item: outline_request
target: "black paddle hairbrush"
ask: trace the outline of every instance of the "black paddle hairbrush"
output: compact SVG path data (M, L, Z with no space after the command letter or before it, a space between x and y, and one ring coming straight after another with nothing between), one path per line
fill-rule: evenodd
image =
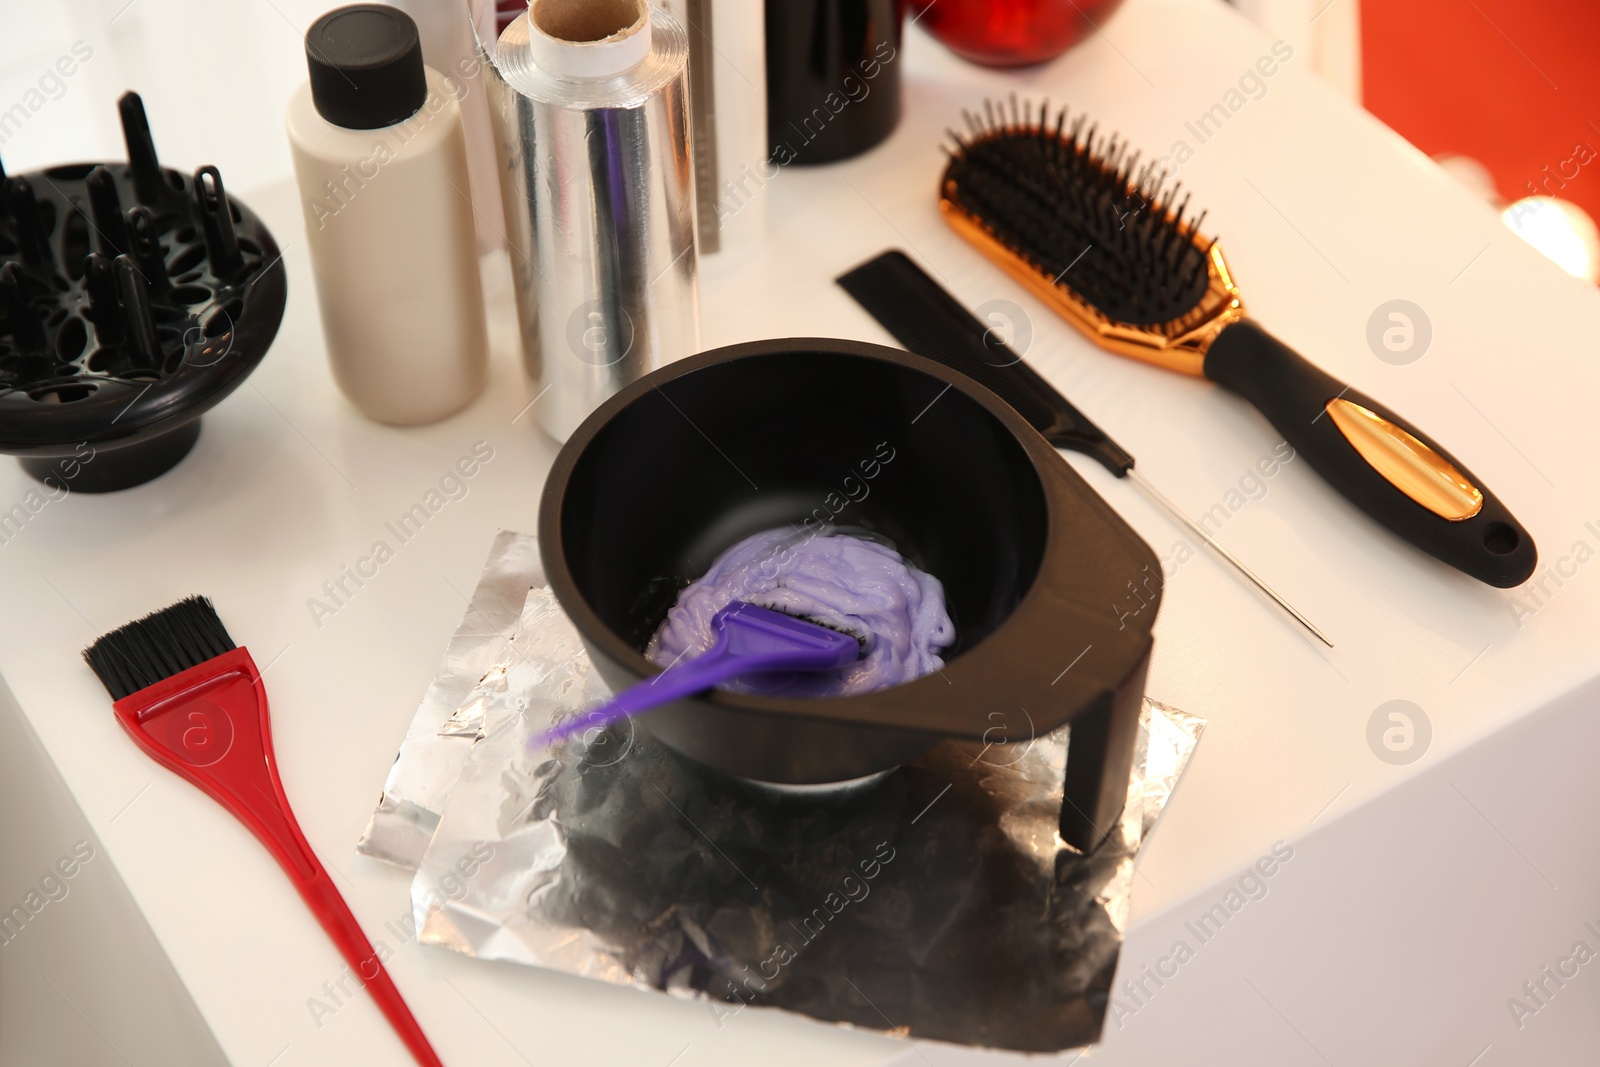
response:
M1488 584L1507 588L1524 582L1534 570L1538 554L1530 534L1463 464L1406 420L1314 366L1246 317L1243 302L1216 240L1204 237L1178 186L1168 187L1168 174L1113 135L1103 135L1080 114L1069 123L1065 108L1055 113L1012 98L1008 107L986 103L983 116L967 113L968 134L956 134L941 185L941 210L953 228L1104 348L1166 368L1214 380L1253 403L1326 480L1369 516L1429 554Z

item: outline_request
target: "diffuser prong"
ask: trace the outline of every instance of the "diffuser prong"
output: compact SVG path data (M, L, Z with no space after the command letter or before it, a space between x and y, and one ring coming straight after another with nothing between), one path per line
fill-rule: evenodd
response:
M92 252L85 258L85 285L89 300L88 316L94 326L97 340L103 348L120 343L123 338L122 319L117 293L117 284L111 261L100 252Z
M205 245L211 270L219 279L230 280L243 265L233 224L232 214L218 168L213 165L205 165L195 171L193 179L194 201L201 219Z
M96 166L87 177L86 184L89 194L92 221L95 231L95 247L110 259L131 250L131 244L115 180L110 170L103 166Z
M127 223L130 234L131 254L144 277L152 293L162 293L171 286L160 238L157 232L154 214L145 206L136 206L127 213Z
M15 222L17 240L22 261L28 267L47 271L51 269L51 252L48 234L44 227L42 215L31 184L24 178L8 179L6 185L8 206Z
M21 268L13 261L0 270L0 304L4 308L11 336L19 349L29 352L40 352L46 347L46 337L38 315L28 301L24 290Z
M118 103L130 168L134 182L136 198L141 204L156 205L165 197L167 189L151 133L142 99L136 92L130 91L123 94Z
M135 367L143 369L159 369L161 354L147 285L134 260L129 255L119 255L114 262L118 296L122 312L122 320Z

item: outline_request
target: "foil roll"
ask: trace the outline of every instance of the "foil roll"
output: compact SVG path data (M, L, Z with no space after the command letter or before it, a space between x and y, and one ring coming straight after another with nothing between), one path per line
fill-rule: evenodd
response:
M670 12L651 6L648 17L649 49L635 66L614 77L560 77L534 63L536 30L525 12L494 38L492 5L474 4L474 18L502 166L502 193L525 365L539 392L535 410L546 433L563 442L602 401L645 373L697 350L698 311L695 193L690 150L687 30Z

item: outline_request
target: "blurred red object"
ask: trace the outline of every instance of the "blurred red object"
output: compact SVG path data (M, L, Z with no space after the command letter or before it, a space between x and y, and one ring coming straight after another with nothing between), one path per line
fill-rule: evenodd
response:
M1364 106L1427 154L1464 154L1489 166L1500 194L1509 201L1528 196L1554 196L1577 203L1592 217L1600 220L1600 62L1600 4L1587 0L1375 0L1360 6Z
M911 0L915 18L952 51L970 61L986 66L1009 67L1037 64L1055 58L1092 33L1120 6L1122 0Z
M498 33L502 33L516 17L528 10L529 6L527 0L496 0L497 26Z

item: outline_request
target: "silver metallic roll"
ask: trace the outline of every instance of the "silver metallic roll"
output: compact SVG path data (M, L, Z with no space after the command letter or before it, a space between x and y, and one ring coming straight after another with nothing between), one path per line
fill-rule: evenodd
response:
M563 442L592 410L624 385L666 363L697 350L698 306L694 195L689 136L686 29L671 14L642 0L535 0L529 12L513 21L491 49L492 29L476 21L503 161L503 193L525 360L541 394L535 409L545 431Z

